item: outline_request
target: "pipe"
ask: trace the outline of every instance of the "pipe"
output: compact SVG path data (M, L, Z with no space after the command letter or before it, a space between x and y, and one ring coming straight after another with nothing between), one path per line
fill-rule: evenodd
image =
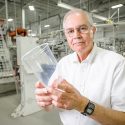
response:
M40 36L41 34L41 16L39 14L38 21L38 29L39 31L38 32Z
M25 10L26 9L22 8L22 28L26 29L25 28Z
M8 28L8 5L7 0L5 0L5 4L6 14L6 20L7 30Z

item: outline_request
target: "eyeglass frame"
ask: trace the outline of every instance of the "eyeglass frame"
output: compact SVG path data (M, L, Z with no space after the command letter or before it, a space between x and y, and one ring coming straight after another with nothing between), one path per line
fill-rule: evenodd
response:
M92 25L83 25L85 24L81 25L80 26L76 28L72 28L64 29L65 34L69 36L69 37L73 37L73 36L75 32L76 29L78 33L79 32L81 34L85 34L89 32L89 31L92 27ZM83 27L86 28L86 31L80 31L80 28L83 28ZM74 32L70 33L70 31L71 30ZM82 30L83 29L81 29L81 30ZM68 30L69 30L69 31L68 32Z

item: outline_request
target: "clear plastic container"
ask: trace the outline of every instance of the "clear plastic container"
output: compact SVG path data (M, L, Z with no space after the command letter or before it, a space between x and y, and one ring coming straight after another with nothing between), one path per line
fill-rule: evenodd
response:
M57 62L50 48L49 47L48 43L44 43L46 44L42 44L34 48L28 52L22 57L22 61L27 72L29 68L30 71L31 69L31 72L35 74L35 75L38 79L40 81L44 83L46 87L47 85L48 87L48 82L50 78L55 70Z

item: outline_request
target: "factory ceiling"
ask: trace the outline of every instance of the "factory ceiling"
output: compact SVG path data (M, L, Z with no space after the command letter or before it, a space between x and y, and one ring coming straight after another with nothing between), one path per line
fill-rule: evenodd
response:
M22 23L25 19L25 26L30 25L35 22L38 22L39 20L43 21L44 20L48 20L55 17L55 22L54 20L50 21L53 22L53 25L56 25L56 22L57 18L60 19L62 18L65 12L67 12L68 9L63 8L58 6L58 3L64 3L69 5L72 7L80 8L88 11L93 14L94 20L95 23L99 24L108 22L109 23L113 22L111 21L118 22L125 21L125 0L0 0L0 19L6 19L4 20L11 18L13 19L13 23L11 22L7 22L17 26L22 26ZM123 6L118 9L119 8L113 9L110 7L118 4L123 4ZM28 7L29 5L32 6L34 6L35 10L36 11L30 11ZM25 11L25 18L23 18L22 9Z

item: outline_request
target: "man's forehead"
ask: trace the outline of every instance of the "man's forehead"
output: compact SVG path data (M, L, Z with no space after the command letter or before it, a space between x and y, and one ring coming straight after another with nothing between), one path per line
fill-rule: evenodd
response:
M84 24L87 25L88 23L88 19L85 15L77 13L75 14L71 14L65 19L65 23L64 23L66 28L67 27L70 25L76 25L74 24L78 25L76 24L80 25Z
M84 18L86 20L87 19L87 15L86 15L82 13L73 13L69 15L68 15L65 20L66 21L72 18L74 19L77 18Z
M66 30L77 28L84 27L88 27L88 24L82 24L75 26L65 27Z

